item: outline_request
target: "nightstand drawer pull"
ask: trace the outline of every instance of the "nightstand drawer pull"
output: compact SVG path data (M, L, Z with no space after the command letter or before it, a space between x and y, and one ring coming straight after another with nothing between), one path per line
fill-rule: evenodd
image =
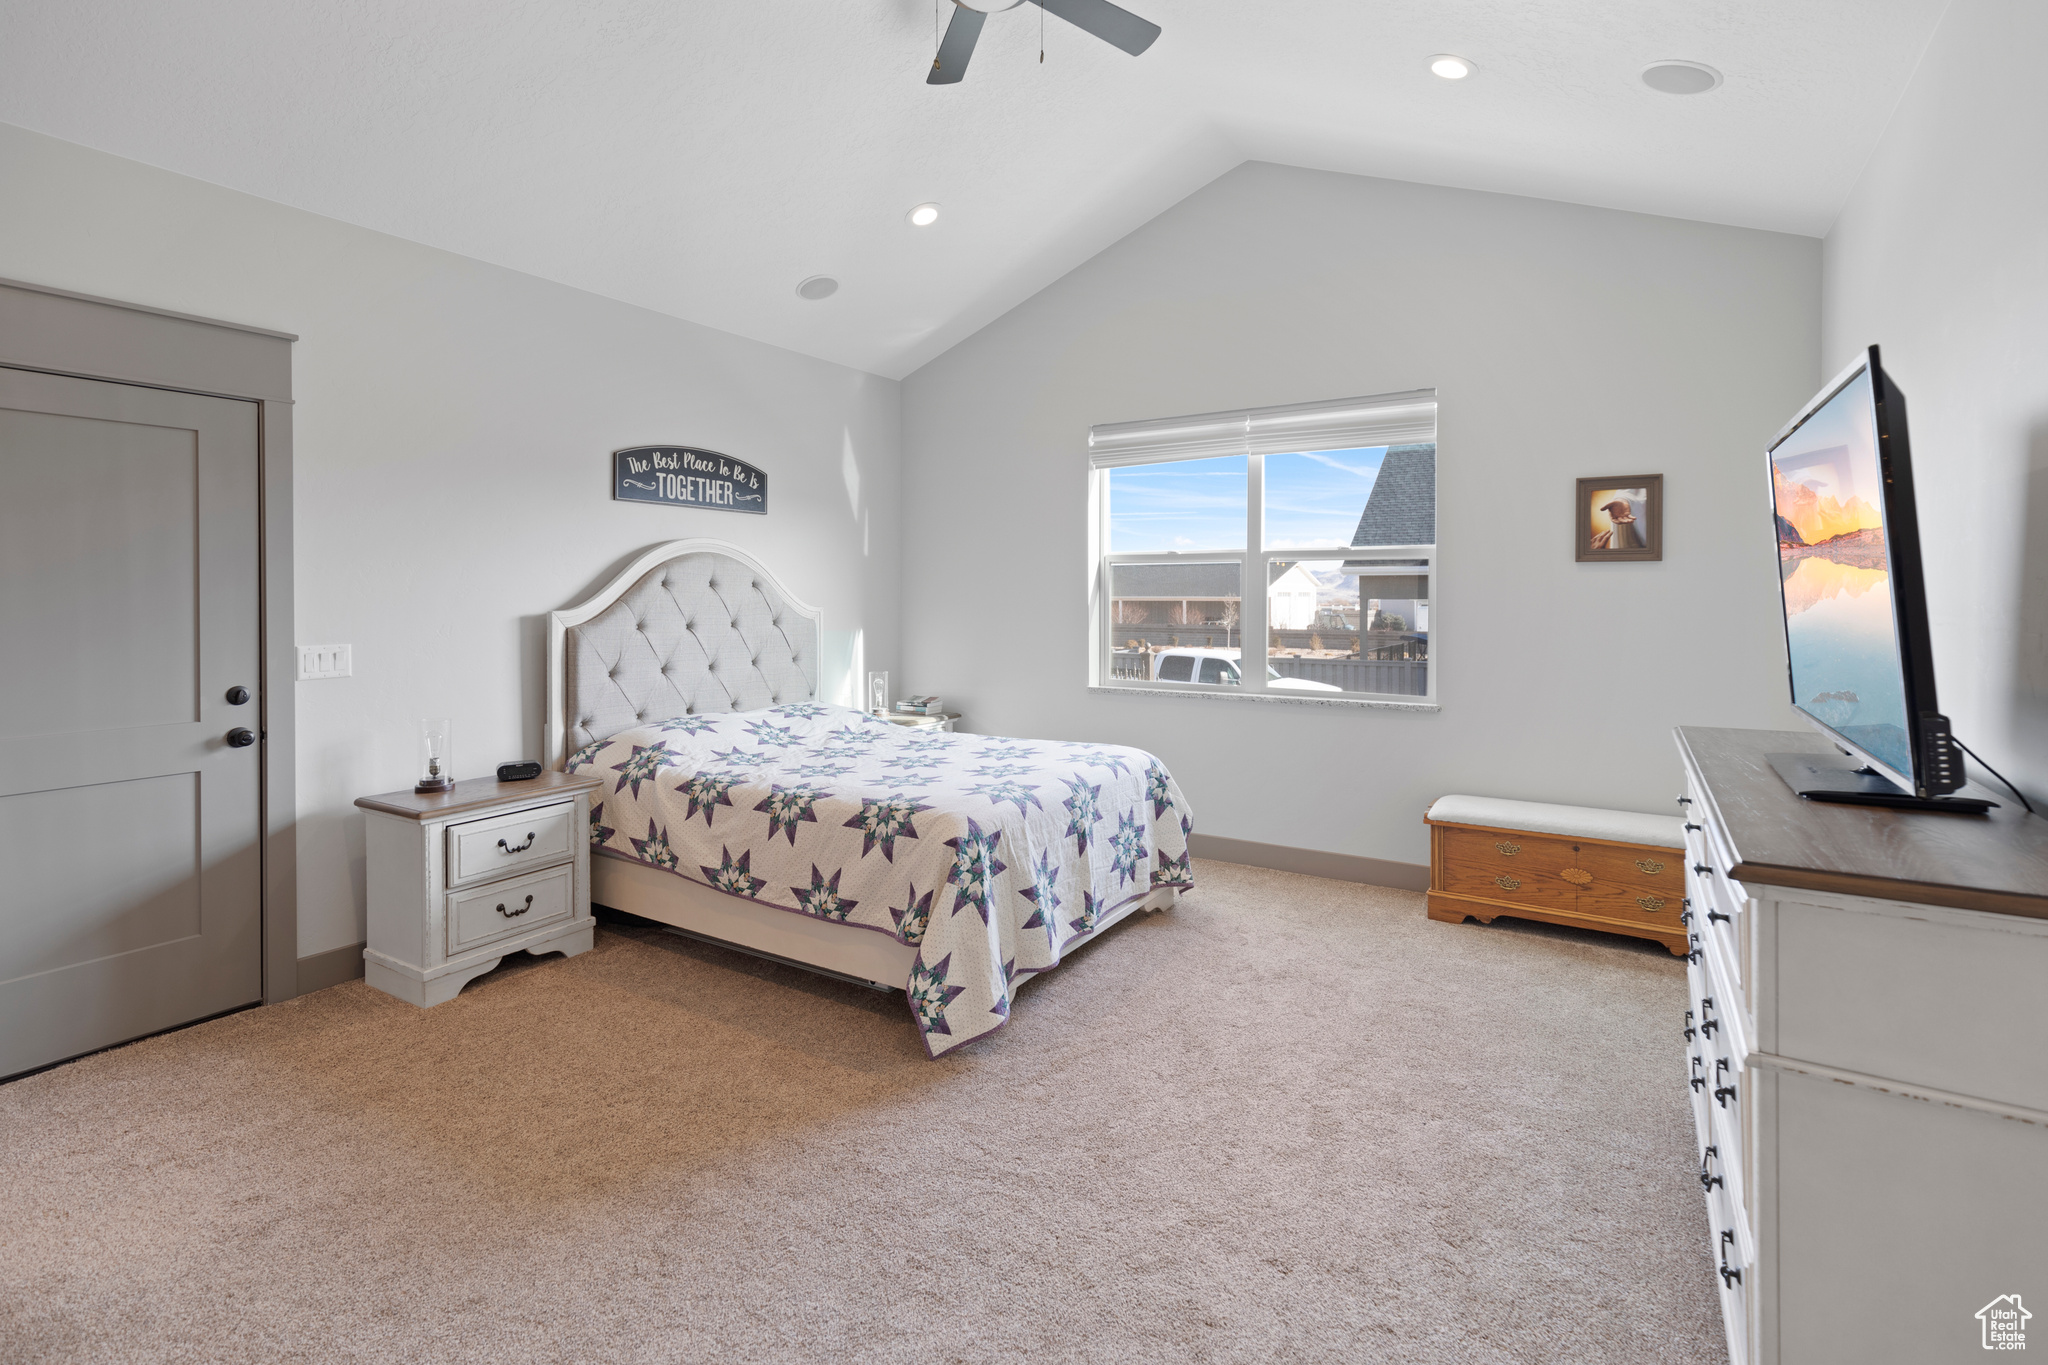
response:
M534 896L530 894L525 897L524 904L517 910L508 911L505 904L501 902L496 905L497 912L511 918L526 914L532 908Z
M1519 879L1511 876L1503 875L1494 879L1496 885L1503 890L1512 891L1520 888L1522 884Z
M1658 875L1664 870L1665 864L1660 861L1645 859L1635 860L1635 866L1646 875Z
M497 841L497 847L503 852L509 854L516 854L525 852L534 844L536 837L536 832L528 831L523 843L516 845L509 845L506 840L502 838Z
M1666 904L1665 899L1654 897L1637 897L1636 902L1640 908L1647 912L1654 912L1662 910Z
M1499 841L1494 844L1496 849L1502 856L1513 857L1521 851L1521 845L1508 841Z

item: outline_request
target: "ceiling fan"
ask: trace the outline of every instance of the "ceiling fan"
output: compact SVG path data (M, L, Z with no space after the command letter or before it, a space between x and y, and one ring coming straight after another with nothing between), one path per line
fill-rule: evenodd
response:
M1043 9L1134 56L1142 54L1160 36L1161 28L1105 0L1031 0ZM953 0L955 8L926 82L930 84L958 83L964 75L987 15L1016 8L1027 0Z

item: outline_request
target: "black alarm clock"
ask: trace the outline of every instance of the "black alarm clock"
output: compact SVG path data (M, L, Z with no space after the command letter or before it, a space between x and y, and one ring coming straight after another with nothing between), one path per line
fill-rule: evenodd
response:
M528 760L505 763L498 766L496 771L497 779L501 782L520 781L538 778L543 770L541 762Z

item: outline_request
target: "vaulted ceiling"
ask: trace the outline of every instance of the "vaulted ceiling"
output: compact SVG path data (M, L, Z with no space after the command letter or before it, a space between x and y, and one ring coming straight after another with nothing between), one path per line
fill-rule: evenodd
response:
M1165 33L1144 57L1130 57L1051 17L1031 5L992 16L962 84L925 84L945 0L0 0L0 119L246 192L888 376L904 375L1233 165L1257 159L1818 235L1838 212L1947 3L1933 0L1130 0ZM1714 65L1726 82L1703 96L1664 96L1640 83L1643 66L1672 57ZM1448 51L1476 62L1477 74L1455 84L1430 75L1426 59ZM815 273L843 282L829 300L801 300L794 286ZM943 206L937 225L914 229L904 214L927 200Z

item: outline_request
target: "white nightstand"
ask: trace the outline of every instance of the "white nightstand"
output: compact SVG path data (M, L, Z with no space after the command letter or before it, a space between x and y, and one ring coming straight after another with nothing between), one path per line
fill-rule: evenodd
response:
M452 999L468 981L493 969L510 952L581 954L593 945L588 835L591 794L602 786L601 779L547 772L529 781L468 780L439 795L401 791L356 800L366 812L368 879L368 944L365 953L367 983L414 1005L431 1006Z
M962 717L958 714L929 714L923 715L898 713L891 711L884 717L894 724L913 729L933 729L949 732L954 732L955 723Z

